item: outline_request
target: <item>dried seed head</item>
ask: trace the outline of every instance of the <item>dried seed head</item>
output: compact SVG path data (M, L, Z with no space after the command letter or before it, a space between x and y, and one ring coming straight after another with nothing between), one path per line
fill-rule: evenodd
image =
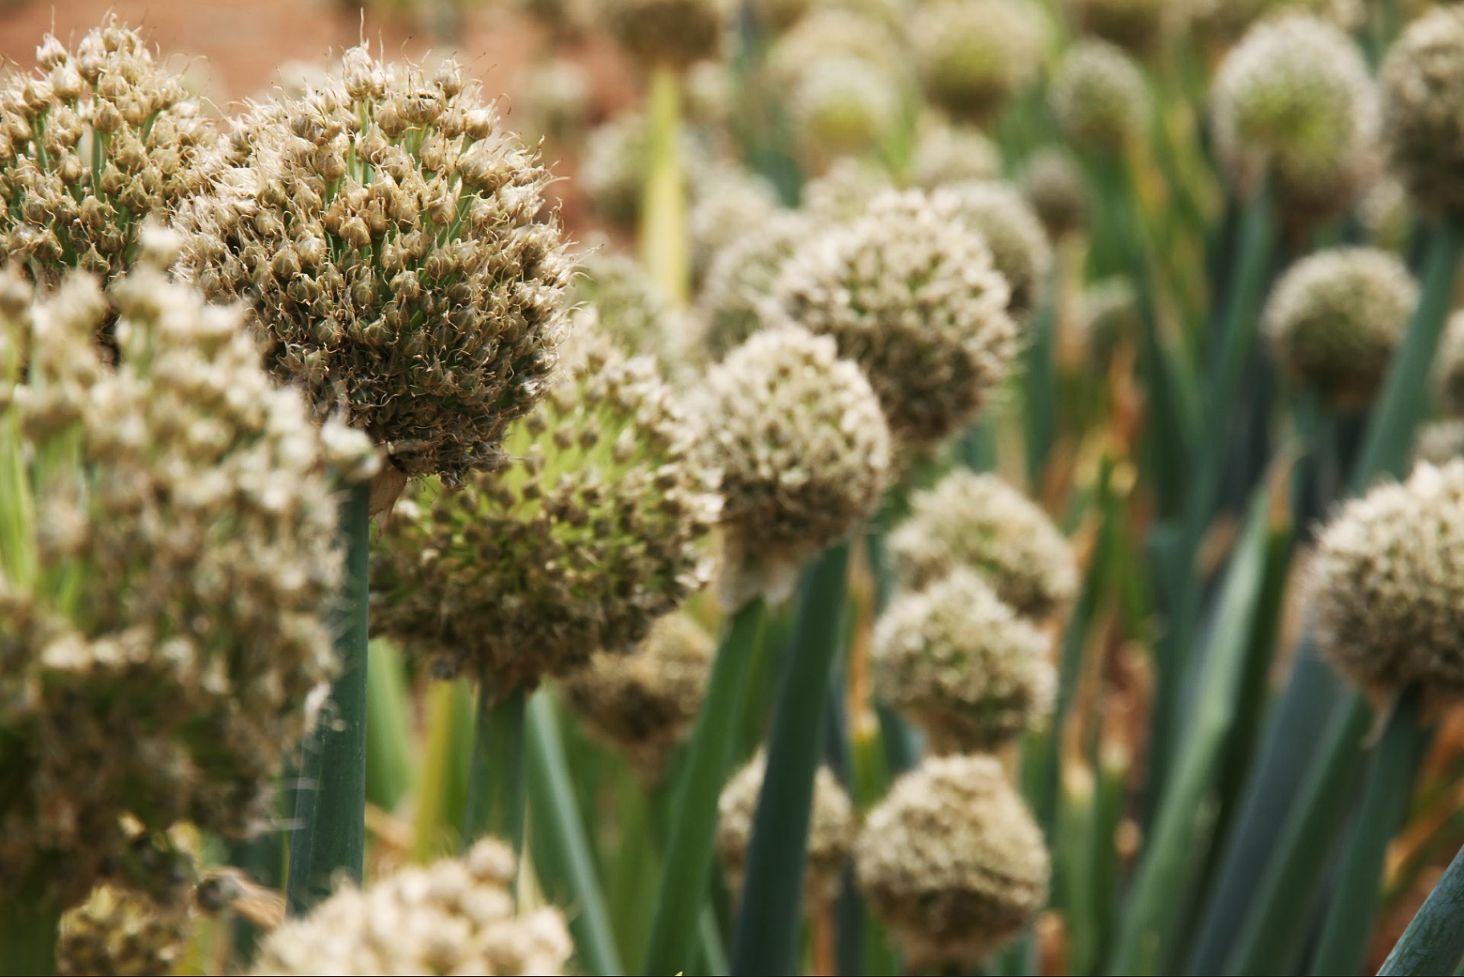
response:
M748 234L755 232L782 213L776 191L770 182L738 166L712 165L697 183L696 194L690 205L688 228L694 282L704 283L711 267L721 253Z
M831 904L838 895L843 870L848 861L858 827L852 803L833 773L824 765L816 771L807 842L807 864L804 885L806 905L814 911ZM728 781L719 797L716 848L727 875L730 889L735 893L741 891L757 806L766 771L766 755L761 752Z
M210 833L238 836L264 821L282 757L301 739L308 721L301 704L335 672L328 626L320 616L338 590L341 568L336 542L336 461L369 476L370 443L331 424L323 434L296 390L274 386L236 308L208 306L194 289L170 282L159 268L143 263L103 294L92 277L73 273L55 294L33 294L12 275L0 275L0 426L28 493L0 496L0 524L11 527L0 569L0 733L0 876L20 891L37 884L63 904L78 902L101 880L134 884L147 859L126 855L131 836L152 840L183 819ZM101 322L112 322L115 348L104 357L94 339Z
M917 769L896 781L889 795L870 812L854 849L859 884L872 909L901 944L908 968L974 967L1030 923L1045 902L1050 863L1041 832L1017 794L1006 782L997 760L984 756L927 757Z
M147 977L151 975L172 973L184 950L192 927L187 905L162 905L144 893L105 884L93 890L84 903L66 912L61 919L56 949L56 972L61 975L109 974L118 977Z
M324 974L344 975L399 974L560 975L574 948L562 914L550 906L527 912L516 911L511 885L515 875L515 857L505 845L492 839L477 842L461 860L444 860L427 867L409 866L363 889L343 887L304 918L289 921L265 938L252 972L255 977Z
M70 51L49 34L37 52L41 66L33 76L16 73L0 82L0 198L9 203L0 213L0 256L48 286L55 286L68 269L81 268L108 281L124 273L137 253L137 233L148 216L168 220L182 200L204 189L203 160L217 139L197 100L188 96L181 78L156 61L138 33L110 15Z
M899 594L879 619L874 636L874 682L879 698L906 712L930 734L932 748L939 753L992 752L1043 722L1050 712L1055 681L1048 655L1048 638L1004 603L988 583L970 570L961 567L922 590Z
M1401 260L1389 253L1369 248L1338 248L1312 255L1296 263L1276 284L1263 315L1263 327L1278 362L1295 382L1310 387L1335 404L1347 407L1361 407L1371 402L1381 386L1393 353L1401 340L1417 300L1418 287Z
M842 355L856 361L869 377L895 436L913 451L936 444L968 423L1006 374L1017 351L1018 328L1006 311L1011 292L995 266L985 239L923 193L889 191L876 198L859 221L825 230L785 267L775 292L790 319L813 332L834 337Z
M1033 312L1045 287L1052 260L1052 251L1043 227L1035 212L1015 187L1000 181L957 183L940 188L930 197L935 206L982 237L990 249L995 269L1006 280L1010 293L1008 312L1019 321L1023 321Z
M1414 223L1414 214L1407 191L1400 180L1390 175L1377 181L1358 201L1357 217L1373 246L1401 253L1407 248Z
M704 328L700 345L711 360L719 360L762 327L768 316L765 308L772 300L774 287L784 267L807 241L813 222L801 213L789 211L776 214L725 248L711 264L700 301Z
M1377 694L1397 693L1413 682L1439 698L1457 698L1464 690L1464 657L1458 637L1464 627L1464 460L1455 460L1441 466L1420 462L1406 482L1383 484L1345 505L1322 531L1310 573L1309 596L1318 646L1352 681Z
M1083 31L1101 38L1137 55L1147 53L1157 46L1165 27L1167 3L1163 0L1067 0L1066 5Z
M1349 36L1325 21L1307 15L1290 15L1253 27L1221 64L1211 96L1212 127L1217 150L1231 185L1244 196L1253 196L1268 179L1281 215L1303 227L1346 211L1377 172L1378 95L1361 51Z
M1141 324L1136 292L1130 280L1124 277L1112 277L1096 283L1083 292L1080 302L1079 330L1084 347L1092 363L1101 370L1105 370L1120 346L1139 335Z
M979 130L972 127L932 122L924 127L912 153L908 175L910 185L928 190L952 183L995 180L1001 174L1001 158L997 146Z
M1059 148L1047 148L1033 155L1026 163L1020 181L1021 191L1041 222L1051 240L1056 241L1087 226L1089 215L1088 191L1083 175L1070 155Z
M1032 81L1040 67L1048 29L1039 7L1021 0L931 0L920 5L911 16L910 29L916 63L926 92L932 103L955 118L980 124L989 121L1019 90Z
M1454 6L1438 6L1409 26L1389 51L1380 73L1384 141L1393 167L1421 211L1456 216L1464 213L1464 145L1458 137L1464 126L1464 10Z
M1428 423L1420 428L1416 437L1414 453L1416 460L1442 465L1450 461L1464 457L1464 418L1452 417Z
M700 709L715 649L713 639L695 620L683 613L675 613L659 619L636 651L628 655L597 654L586 666L569 674L560 684L566 705L596 737L625 752L646 784L659 781L671 751L689 735Z
M849 56L826 55L809 62L799 74L788 95L788 114L797 142L798 152L807 169L816 172L826 168L830 160L843 156L875 155L902 124L903 107L895 80L876 63Z
M956 469L931 488L911 496L911 514L890 536L889 545L893 568L902 586L913 589L925 587L964 565L984 577L1003 601L1022 614L1035 619L1045 618L1069 603L1077 589L1077 570L1071 547L1042 510L997 476Z
M623 654L636 646L654 623L707 581L711 569L705 543L719 511L709 474L695 459L692 427L649 358L627 359L588 330L568 350L562 375L534 413L509 425L503 446L511 462L499 473L475 473L457 490L428 479L399 503L379 534L371 576L374 626L432 662L439 675L465 672L499 690L533 686L543 677L563 675L584 665L597 650Z
M1438 399L1443 409L1452 417L1464 417L1464 311L1455 311L1448 320L1436 355L1434 376Z
M702 59L715 57L730 18L728 0L603 0L604 14L610 30L628 54L646 66L663 64L684 68Z
M564 323L564 293L570 276L556 217L542 217L547 171L499 123L495 110L449 61L430 75L419 67L378 63L363 46L350 50L325 86L252 108L234 133L238 166L221 172L215 192L189 206L182 224L191 233L184 268L212 296L248 296L254 300L256 326L268 341L271 369L304 389L321 414L344 407L353 426L368 433L407 475L440 474L452 481L501 462L499 444L506 424L527 412L543 392Z
M1142 72L1122 49L1105 41L1089 39L1078 42L1069 48L1058 68L1050 94L1053 109L1064 137L1077 148L1100 154L1121 154L1129 145L1145 137L1150 105L1149 91Z
M839 358L834 342L792 326L779 325L755 334L706 374L699 408L700 441L709 465L720 469L727 545L723 590L731 607L760 592L782 596L804 559L853 530L877 505L889 477L891 436L870 383L853 362Z

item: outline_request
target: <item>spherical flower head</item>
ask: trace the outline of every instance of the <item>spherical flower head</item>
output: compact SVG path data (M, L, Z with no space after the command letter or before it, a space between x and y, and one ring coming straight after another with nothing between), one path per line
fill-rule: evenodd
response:
M1045 721L1051 709L1055 678L1048 656L1049 641L1036 627L999 599L993 587L971 570L959 567L944 578L919 591L900 593L880 617L874 635L874 684L880 699L907 713L926 730L936 753L992 752Z
M329 973L350 977L374 974L558 975L563 973L574 947L562 913L549 906L530 911L516 911L512 885L516 875L515 857L503 843L490 839L477 842L460 860L443 860L427 867L410 865L362 890L346 886L314 908L308 916L287 921L263 940L251 975L289 977Z
M93 890L83 903L67 911L61 919L56 949L57 974L64 975L110 974L119 977L144 977L172 972L182 955L192 928L187 905L162 905L143 892L104 884Z
M902 586L913 589L925 587L963 566L973 569L991 585L1000 599L1021 614L1034 619L1044 619L1070 602L1077 590L1076 560L1069 544L1042 510L998 476L956 469L931 488L911 496L911 515L890 534L889 547L893 569Z
M825 765L816 771L807 842L807 864L804 884L806 905L814 909L828 906L837 898L844 868L848 861L858 827L852 802L838 780ZM718 802L718 819L715 840L717 852L727 874L730 888L735 893L742 888L748 851L751 843L757 806L766 771L766 754L760 753L733 776L724 787Z
M1001 175L1001 160L999 151L995 144L979 130L968 126L932 124L924 128L913 150L908 171L910 185L928 190L950 183L993 180Z
M1434 376L1438 399L1444 410L1453 417L1464 417L1464 311L1456 311L1448 319L1435 360Z
M499 444L506 425L529 410L544 390L565 320L564 293L570 274L556 218L541 217L548 172L500 124L496 112L448 61L430 77L415 66L380 65L363 46L349 50L328 86L253 108L239 124L234 138L241 165L223 172L216 192L196 202L183 222L190 235L185 268L210 296L249 296L273 372L305 390L321 415L344 409L351 424L382 445L395 468L407 475L439 474L452 481L501 462Z
M1255 25L1225 59L1218 72L1211 96L1212 128L1217 151L1231 185L1244 196L1253 196L1268 179L1280 213L1296 224L1323 221L1347 209L1376 172L1376 147L1379 121L1377 93L1361 51L1348 35L1325 21L1304 15L1290 15Z
M1192 28L1204 39L1225 43L1239 36L1258 22L1294 14L1304 14L1318 18L1344 31L1351 32L1361 26L1365 18L1363 0L1188 0L1188 8L1185 12Z
M902 121L903 108L896 82L876 64L853 57L832 55L818 58L804 67L788 96L788 114L797 142L799 154L810 170L823 170L831 159L843 156L875 155L897 130Z
M825 5L798 21L794 27L774 43L768 52L767 75L776 91L783 92L790 88L812 63L825 58L851 58L883 69L893 78L905 78L908 71L907 58L900 34L887 20L847 6Z
M1057 241L1087 226L1089 215L1088 190L1082 173L1073 159L1067 152L1057 148L1047 148L1033 155L1026 163L1020 179L1021 191L1041 222L1051 240Z
M1415 441L1414 454L1416 460L1441 465L1456 459L1464 458L1464 418L1453 417L1435 421L1422 426L1419 430Z
M0 212L0 256L44 284L55 286L68 269L79 268L109 280L124 273L137 255L137 234L147 216L168 220L182 200L204 188L203 160L216 138L196 99L189 97L180 77L158 64L139 34L110 16L70 50L49 34L37 50L38 70L33 74L15 73L0 83L0 197L9 205Z
M1464 146L1458 136L1464 129L1464 11L1455 6L1438 6L1411 24L1390 49L1379 73L1382 95L1383 139L1392 165L1421 211L1456 217L1464 213Z
M1090 361L1101 369L1106 369L1119 347L1139 335L1141 324L1137 295L1131 281L1124 277L1113 277L1096 283L1083 292L1080 302L1079 332Z
M1464 623L1464 460L1454 460L1440 466L1421 461L1406 482L1382 484L1342 508L1321 533L1310 573L1309 598L1318 648L1353 681L1377 695L1395 695L1412 683L1439 699L1452 700L1464 692L1464 654L1458 638Z
M1041 63L1047 28L1038 6L1018 0L931 0L920 5L911 15L910 30L914 55L926 93L931 102L955 118L979 124L990 121L1015 93L1032 81Z
M517 79L516 91L520 92L516 107L515 118L524 134L558 143L566 143L580 138L586 127L591 109L593 82L586 68L576 61L566 58L556 58L531 65Z
M637 112L623 112L594 129L587 138L578 172L580 182L594 215L610 227L632 232L639 223L645 171L650 159L650 131L645 117ZM690 191L696 189L692 183L708 164L702 146L682 131L679 146Z
M1376 247L1402 253L1408 246L1414 223L1414 212L1406 189L1397 177L1387 176L1377 181L1358 201L1357 216L1371 243Z
M1142 72L1122 49L1105 41L1089 39L1078 42L1069 48L1058 68L1050 94L1054 112L1063 135L1075 147L1098 154L1120 155L1131 144L1145 135L1150 105L1148 88Z
M677 312L659 285L649 277L633 258L602 245L592 249L579 256L570 298L581 328L597 329L628 355L655 357L665 376L676 365L683 337L676 335L683 325Z
M863 217L846 226L833 226L816 237L786 266L775 291L788 317L811 331L835 338L840 354L857 362L868 376L895 436L913 450L935 445L967 424L1007 373L1018 348L1018 328L1006 310L1011 292L993 263L987 240L920 191L889 192L876 197Z
M1052 250L1041 222L1032 208L1014 186L996 181L956 183L940 188L931 197L935 207L984 238L990 250L996 271L1005 279L1009 289L1008 312L1020 322L1031 315L1045 287L1052 262Z
M722 591L729 606L739 606L756 593L785 596L804 560L853 531L876 507L890 476L891 436L872 386L855 363L839 357L834 341L780 323L755 334L709 371L702 385L699 409L700 441L708 466L720 469L726 549Z
M604 15L611 32L630 56L645 66L663 65L684 68L700 60L716 56L724 30L729 22L729 6L726 0L603 0Z
M1007 783L997 760L987 756L930 757L896 781L888 796L870 812L855 845L858 883L872 910L902 946L906 966L912 969L970 968L976 966L1030 923L1045 903L1050 867L1041 832L1018 795Z
M1358 247L1327 250L1298 261L1276 284L1263 315L1263 328L1277 361L1295 382L1313 389L1339 407L1360 407L1372 402L1382 385L1391 358L1402 338L1417 301L1418 287L1402 261L1387 251Z
M697 182L695 199L691 200L688 218L688 236L690 240L693 279L698 285L705 284L711 268L723 251L778 218L781 211L776 190L769 181L738 166L714 165L705 171L705 176Z
M399 502L377 538L372 577L372 625L430 661L438 675L466 673L496 689L533 688L542 677L564 675L584 665L597 650L623 654L636 646L653 624L709 579L711 562L704 546L719 509L709 474L694 457L693 427L649 358L626 358L601 337L586 332L570 347L562 375L537 410L509 426L504 447L512 461L500 472L475 474L456 490L426 479Z
M0 874L20 892L35 884L64 905L79 902L94 885L130 868L124 822L151 839L184 819L211 833L238 836L264 821L280 763L307 730L303 701L332 677L336 666L323 613L338 590L342 565L336 545L336 488L341 464L366 477L374 457L364 437L315 427L298 392L274 386L237 309L206 305L196 290L169 281L160 269L171 252L144 233L144 262L103 295L92 277L76 272L54 295L34 293L11 274L0 279L0 443L27 490L0 498L0 522L10 527L0 570L0 741ZM101 322L111 322L114 348L104 354L93 339Z
M1166 24L1166 0L1067 0L1067 5L1081 29L1137 55L1151 51L1157 45Z
M770 316L765 307L773 300L773 291L784 267L807 241L813 223L804 214L788 211L774 216L727 247L712 262L700 301L703 317L702 349L710 359L719 360L761 328Z
M626 753L636 771L647 784L659 781L670 753L690 734L700 709L715 650L713 639L703 627L685 613L675 613L657 620L640 646L631 655L605 654L595 655L586 666L569 674L560 684L565 703L593 735Z
M801 197L800 210L809 217L829 224L853 222L864 215L872 200L894 187L884 168L870 160L851 157L836 159L823 173L805 183Z

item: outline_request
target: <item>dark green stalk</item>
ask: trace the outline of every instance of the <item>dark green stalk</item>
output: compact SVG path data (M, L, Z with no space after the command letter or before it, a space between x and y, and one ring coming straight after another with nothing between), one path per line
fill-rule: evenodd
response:
M739 609L728 625L717 650L700 715L687 748L684 771L674 800L672 830L668 843L646 959L641 970L649 974L669 974L685 970L692 956L698 919L705 904L712 871L717 802L729 771L737 722L746 685L746 661L759 640L765 616L765 603L759 598Z
M524 810L524 734L526 695L522 687L514 688L499 700L484 682L479 688L476 711L474 741L464 822L463 848L486 836L497 837L510 845L516 854L522 850Z
M1464 959L1464 850L1460 850L1386 959L1378 973L1380 977L1399 977L1457 972Z
M1055 266L1044 288L1044 293L1032 319L1029 331L1030 340L1025 352L1023 421L1024 419L1028 484L1036 489L1040 487L1056 431L1054 408L1057 398L1054 370L1054 333L1058 271Z
M55 972L55 952L61 909L31 892L7 892L7 898L0 900L0 974L4 977L19 977L23 975L47 977Z
M343 671L332 685L329 698L318 725L307 744L302 776L306 778L292 838L287 901L292 915L305 912L330 893L339 875L359 884L363 874L366 749L369 518L368 513L369 486L362 484L351 488L341 507L341 537L346 553L345 581L340 603L335 610L335 646Z
M787 974L795 971L815 772L821 759L829 675L842 643L849 551L847 542L826 549L805 571L794 638L784 657L784 671L769 735L766 770L754 818L743 889L730 955L734 974Z

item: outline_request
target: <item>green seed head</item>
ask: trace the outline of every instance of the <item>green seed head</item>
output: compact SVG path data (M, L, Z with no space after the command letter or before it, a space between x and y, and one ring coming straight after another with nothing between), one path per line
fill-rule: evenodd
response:
M1051 100L1059 125L1066 139L1077 148L1100 154L1121 154L1129 145L1145 136L1150 105L1147 83L1138 67L1122 49L1104 40L1081 40L1069 49L1059 66L1052 85Z
M713 360L719 360L762 327L768 316L765 308L772 299L774 287L784 267L805 244L814 223L802 213L789 211L777 214L730 245L718 255L711 265L700 302L704 326L701 342L706 355Z
M1276 359L1295 382L1313 389L1338 406L1357 407L1371 402L1381 387L1389 362L1405 331L1417 300L1417 286L1404 264L1393 254L1369 248L1341 248L1318 253L1296 263L1277 283L1263 314L1263 327Z
M788 113L798 144L798 152L808 168L816 172L825 168L830 160L842 156L874 155L892 137L902 121L902 105L894 79L875 63L845 56L823 56L805 66L788 96Z
M825 230L787 265L775 290L788 317L813 332L834 337L841 355L856 361L870 379L894 433L912 451L936 445L970 421L1008 371L1018 348L1018 329L1006 310L1011 291L993 264L987 240L933 198L917 191L889 191L874 199L861 219Z
M934 206L982 237L990 249L996 271L1006 280L1010 294L1008 312L1019 321L1024 321L1031 315L1045 287L1052 260L1051 247L1041 222L1032 208L1014 186L996 181L951 184L936 190L931 197Z
M1083 175L1069 154L1059 148L1047 148L1033 155L1023 169L1020 181L1022 193L1040 220L1051 240L1057 241L1087 226L1089 215L1088 191Z
M1049 874L1049 860L1041 832L1016 792L1005 782L999 762L988 756L927 757L917 769L897 779L888 796L870 812L855 847L858 882L872 909L901 945L908 968L933 970L974 967L1027 926L1045 903Z
M537 974L555 977L564 972L574 947L562 914L552 907L518 912L512 886L516 876L515 856L503 843L490 839L477 842L461 859L404 868L362 890L346 886L317 906L307 917L288 921L263 940L251 975L281 977L330 973L350 977L373 974Z
M972 127L933 122L925 126L914 148L909 166L909 184L928 190L952 183L993 180L999 177L1001 170L1000 153L995 144L979 130Z
M1444 410L1453 417L1464 417L1464 310L1452 314L1448 320L1437 354L1435 364L1435 382L1439 401Z
M636 646L656 621L709 579L710 567L705 542L718 511L707 471L695 460L691 425L649 358L626 359L601 337L585 333L568 350L562 374L538 409L508 426L503 446L511 462L497 473L475 473L458 489L427 479L398 503L377 539L372 576L372 625L428 659L440 676L465 672L499 690L534 686L542 677L563 675L583 666L597 650L623 654Z
M608 27L627 53L644 65L666 65L683 68L703 59L715 57L729 20L728 0L602 0Z
M881 699L908 713L930 735L932 748L939 753L992 752L1042 723L1050 712L1055 681L1048 655L1048 640L1040 631L1001 601L991 586L971 570L961 567L922 590L899 594L879 619L874 636L874 670L876 690Z
M807 866L804 884L806 905L815 910L828 906L837 898L844 868L848 861L858 827L853 806L846 792L826 765L816 771L807 843ZM727 782L719 798L716 849L727 874L730 889L735 893L741 889L757 806L765 775L767 757L761 752Z
M1403 180L1419 210L1454 217L1464 213L1464 144L1458 136L1464 128L1464 10L1453 6L1439 6L1410 25L1389 51L1380 73L1384 143L1395 172Z
M70 975L108 974L117 977L145 977L173 972L185 949L192 927L187 905L163 905L142 892L104 884L93 890L84 903L67 911L61 919L56 949L57 973L66 977Z
M1114 44L1136 55L1142 55L1152 50L1161 38L1165 24L1168 4L1163 0L1066 0L1066 5L1082 30Z
M1041 509L997 476L957 470L943 478L934 488L912 495L910 517L890 535L889 546L894 570L901 585L911 589L924 588L962 566L981 574L1000 599L1019 613L1034 619L1046 618L1070 602L1077 589L1077 571L1071 547Z
M527 412L544 390L565 318L563 298L570 272L556 219L541 217L548 173L499 123L498 115L447 61L431 77L417 67L379 64L363 46L350 50L329 82L302 95L256 106L240 121L233 140L236 165L220 172L216 190L186 214L190 238L184 266L209 296L250 296L273 372L305 390L321 415L344 408L351 423L383 446L396 468L408 475L439 474L452 481L501 462L499 446L506 424Z
M990 121L1012 96L1035 78L1041 64L1048 29L1038 6L1019 0L931 0L920 5L911 16L910 29L916 63L925 89L931 102L955 118L980 124Z
M1441 466L1421 462L1406 482L1383 484L1344 506L1321 533L1310 573L1309 596L1318 646L1350 679L1369 690L1386 696L1415 682L1432 695L1453 698L1464 692L1464 658L1458 636L1464 624L1464 461L1455 460Z

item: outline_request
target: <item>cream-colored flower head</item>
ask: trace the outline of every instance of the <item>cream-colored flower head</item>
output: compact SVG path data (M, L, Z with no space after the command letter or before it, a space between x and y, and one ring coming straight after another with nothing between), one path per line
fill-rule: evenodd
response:
M1332 218L1349 207L1377 173L1379 116L1377 92L1361 51L1347 34L1321 19L1304 15L1291 15L1257 24L1227 56L1218 72L1211 95L1211 120L1216 149L1230 184L1246 198L1257 193L1268 179L1280 214L1302 226Z
M33 74L16 73L0 82L0 198L8 204L0 213L0 256L38 281L54 286L68 269L79 268L109 280L125 272L138 253L137 233L147 217L169 220L181 201L205 187L202 162L217 138L197 100L189 96L181 78L156 61L139 33L109 15L102 25L87 32L72 51L48 34L37 50L38 70Z
M567 143L581 138L587 127L591 109L593 82L588 70L581 64L568 58L557 57L530 65L517 77L515 89L519 94L515 101L513 117L516 126L525 136L560 143Z
M181 958L191 931L191 920L187 905L163 905L143 892L104 884L93 890L83 903L67 911L60 921L56 950L56 973L62 977L103 974L119 977L144 977L171 973Z
M1432 422L1422 426L1417 433L1414 450L1416 460L1441 465L1453 460L1464 458L1464 418L1451 417Z
M718 255L711 265L700 301L704 329L701 339L703 350L710 359L719 360L764 325L768 314L765 307L772 301L774 287L785 265L806 243L814 223L801 212L787 211L775 215L730 245Z
M12 274L0 275L0 455L19 477L0 497L0 648L5 648L0 687L0 875L19 892L39 883L63 904L76 903L109 874L127 870L125 821L154 837L184 819L211 833L237 836L263 822L281 761L306 732L305 698L332 677L336 665L323 612L338 589L342 563L335 543L337 472L369 477L375 460L367 439L337 425L315 426L298 392L274 386L236 308L208 306L194 289L169 282L161 268L176 254L173 236L145 228L142 264L103 295L93 278L76 272L53 294L35 294ZM113 323L115 362L93 339L103 321Z
M703 627L685 613L675 613L659 619L636 651L630 654L598 654L582 668L571 673L559 684L567 706L596 737L625 752L639 775L649 784L659 780L671 751L689 735L699 712L715 649L713 639Z
M1344 31L1352 32L1362 25L1365 15L1363 0L1186 0L1184 13L1190 25L1202 38L1220 42L1227 42L1239 36L1258 22L1293 15L1306 15L1318 18Z
M685 321L657 283L651 279L634 259L602 243L579 256L570 299L583 328L596 329L628 355L654 357L664 377L682 366L682 351L687 342Z
M1464 311L1456 311L1449 317L1436 355L1434 376L1438 399L1443 409L1452 417L1464 417Z
M1057 241L1087 226L1089 215L1088 189L1083 175L1073 158L1066 151L1054 147L1039 151L1029 159L1023 169L1020 182L1022 192L1041 222L1051 240Z
M1403 180L1419 210L1456 217L1464 214L1464 144L1458 136L1464 129L1464 11L1455 5L1438 6L1409 26L1389 50L1380 72L1384 142L1394 171Z
M1394 694L1415 683L1431 696L1450 701L1464 692L1464 648L1459 637L1464 626L1464 459L1437 466L1421 461L1406 482L1382 484L1344 506L1321 532L1310 572L1309 597L1316 639L1322 652L1355 683L1379 695Z
M982 237L990 249L996 271L1006 280L1010 294L1007 310L1019 321L1025 320L1035 309L1045 288L1052 261L1052 250L1041 221L1019 191L1009 184L993 181L952 184L938 189L931 198L935 206Z
M593 129L586 140L578 172L578 180L596 217L610 227L628 231L634 230L639 222L645 172L650 154L650 131L645 117L638 112L626 111ZM696 181L709 164L701 145L683 130L679 144L688 191L696 190Z
M896 80L876 63L849 56L829 55L818 58L803 67L787 96L789 121L795 136L799 156L808 170L816 172L825 168L831 160L843 156L877 155L900 128L904 110Z
M827 766L819 766L815 776L807 843L807 863L804 884L806 906L815 911L830 904L837 898L844 868L848 861L858 827L852 801ZM747 855L751 843L757 806L766 771L766 755L761 752L729 780L719 797L716 848L727 875L730 889L736 894L742 887Z
M755 232L777 218L781 211L776 190L769 181L739 166L721 164L711 166L697 183L695 196L690 202L688 225L694 283L705 284L709 271L721 253L747 235Z
M925 587L964 565L982 575L1003 601L1022 614L1035 619L1044 619L1070 602L1077 590L1076 560L1069 544L1042 510L998 476L961 470L951 471L936 486L911 496L911 515L890 534L889 546L893 569L902 586L914 589Z
M599 4L598 0L512 0L512 5L537 22L557 41L575 40L594 28L598 22L597 11Z
M1402 253L1408 246L1415 218L1408 192L1400 180L1390 174L1375 182L1358 201L1357 216L1371 243L1376 247Z
M552 907L518 912L512 887L516 872L514 855L503 843L490 839L477 842L461 859L404 868L362 890L347 886L317 906L308 916L286 922L264 939L251 974L255 977L289 977L324 974L358 977L376 974L475 974L487 976L533 974L555 977L564 972L574 947L562 914Z
M910 29L915 59L929 101L955 118L980 124L990 121L1018 91L1033 81L1041 66L1048 29L1039 5L1019 0L927 0L911 14Z
M908 182L913 186L929 190L950 183L993 180L1000 176L1001 160L999 151L995 144L979 130L973 127L933 122L924 126L913 150L908 169Z
M864 215L873 199L894 187L885 169L871 160L846 157L834 161L825 172L807 182L803 187L800 210L809 217L830 224L851 223Z
M1066 5L1077 23L1083 31L1103 39L1136 55L1142 55L1152 50L1161 38L1165 26L1168 3L1164 0L1066 0Z
M1371 402L1381 387L1393 354L1401 341L1417 301L1418 287L1401 260L1389 252L1357 247L1332 249L1304 258L1285 273L1272 292L1263 315L1263 327L1277 361L1295 382L1313 389L1338 406L1359 407Z
M1146 136L1150 104L1148 86L1140 69L1121 48L1102 40L1086 39L1078 42L1068 49L1057 70L1050 94L1053 109L1064 137L1076 148L1102 154L1120 154L1130 145Z
M308 90L304 95L255 106L239 122L233 139L237 165L220 173L216 190L184 215L189 238L184 267L211 297L249 297L273 372L304 390L322 415L343 409L352 425L368 433L405 475L440 474L452 481L500 463L504 426L530 410L545 388L565 319L564 296L570 273L556 218L542 217L547 171L500 124L497 114L449 60L431 75L414 66L377 63L364 46L349 50L327 86Z
M666 65L683 69L698 61L716 56L724 32L729 25L730 4L725 0L601 0L604 17L611 32L628 54L645 66Z
M983 236L920 191L888 191L873 200L863 217L846 226L834 225L816 237L785 268L775 292L789 318L813 332L834 337L841 355L858 362L878 395L891 429L904 448L914 451L939 443L969 422L1007 373L1017 350L1018 328L1007 311L1010 289L992 263L992 252Z
M903 78L908 70L908 60L902 37L895 26L887 20L841 5L824 5L803 18L789 31L775 42L768 52L767 67L768 77L779 92L784 92L815 61L828 57L851 58L882 68L892 77Z
M542 678L566 674L584 665L597 650L625 654L641 641L653 623L707 581L711 572L706 540L719 510L709 474L696 459L693 427L649 358L626 358L588 328L567 348L564 371L538 409L509 426L504 446L512 462L498 473L477 473L456 490L426 479L399 502L377 538L372 573L372 625L431 662L438 675L466 673L497 690L532 687Z
M726 549L722 590L728 604L735 607L759 592L778 598L787 594L803 561L852 531L875 510L890 477L891 437L873 388L855 363L839 357L835 342L790 325L778 324L757 333L710 370L703 384L699 415L702 445L708 466L720 470Z
M899 943L911 970L961 969L975 967L1026 927L1045 903L1050 869L1042 834L1018 794L1007 784L998 761L988 756L927 757L917 768L896 781L887 797L869 813L855 846L858 882L873 911Z
M935 753L992 752L1044 722L1050 712L1055 683L1047 636L998 598L994 588L970 569L960 567L922 590L899 593L878 620L874 638L875 690L880 699L910 715L928 734Z
M1093 284L1083 292L1080 301L1078 325L1083 345L1091 363L1100 369L1106 370L1118 348L1138 336L1141 325L1137 294L1130 280L1125 277L1112 277Z

